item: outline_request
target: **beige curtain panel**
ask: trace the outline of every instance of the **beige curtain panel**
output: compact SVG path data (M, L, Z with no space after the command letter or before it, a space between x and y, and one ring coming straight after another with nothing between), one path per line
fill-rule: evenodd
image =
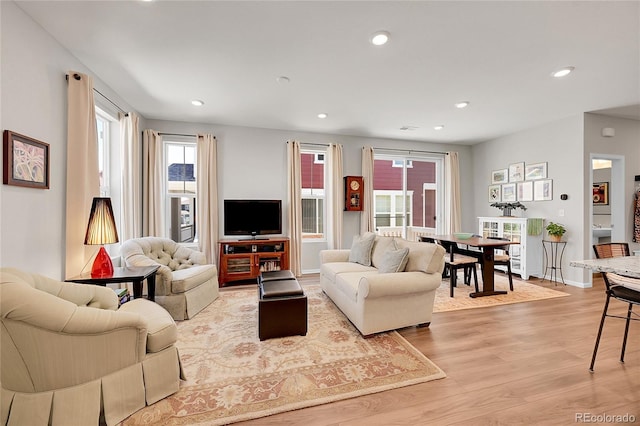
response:
M338 249L342 248L343 217L344 207L343 168L343 146L339 144L330 144L327 153L327 183L325 186L328 190L327 199L328 205L326 210L330 213L327 218L327 240L329 249Z
M361 213L361 219L360 228L361 235L367 232L375 232L374 225L373 183L374 159L374 152L373 147L363 147L362 152L362 171L364 187L364 195L363 210Z
M209 134L197 134L197 174L196 178L197 184L196 209L196 232L198 236L199 246L200 251L205 255L208 263L213 264L217 264L217 245L219 230L217 167L217 141L215 137Z
M162 154L162 137L154 130L146 129L143 135L143 236L160 236L164 235L164 207L162 204L162 194L164 194Z
M119 233L121 241L124 241L142 236L142 225L141 221L142 203L142 185L141 181L142 171L140 136L139 125L139 116L132 112L120 115L121 159L122 172L121 193L122 213Z
M301 275L301 253L302 229L301 170L301 160L300 143L296 141L287 141L288 185L289 202L288 217L288 232L290 240L290 268L296 277Z
M72 71L68 73L67 152L66 203L65 276L69 278L80 273L96 250L83 244L93 198L100 196L95 109L93 94L93 81L90 76Z
M459 165L458 152L447 152L445 159L445 208L446 212L445 216L444 233L449 234L461 231L461 205Z

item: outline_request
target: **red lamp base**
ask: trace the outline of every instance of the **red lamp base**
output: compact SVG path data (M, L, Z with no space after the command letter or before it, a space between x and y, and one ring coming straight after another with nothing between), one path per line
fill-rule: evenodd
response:
M112 262L110 257L102 245L95 259L92 267L91 274L92 278L105 278L113 276L114 270Z

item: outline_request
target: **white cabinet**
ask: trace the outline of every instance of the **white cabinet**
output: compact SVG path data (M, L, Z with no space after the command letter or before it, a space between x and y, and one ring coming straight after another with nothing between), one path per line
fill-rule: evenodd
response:
M506 217L479 217L479 233L483 238L494 237L506 238L511 241L520 243L509 246L509 251L511 262L512 273L518 274L525 280L532 276L542 277L542 261L543 255L541 226L530 226L532 221L540 221L541 219ZM528 228L534 233L539 230L538 235L529 235ZM505 267L496 266L496 269Z

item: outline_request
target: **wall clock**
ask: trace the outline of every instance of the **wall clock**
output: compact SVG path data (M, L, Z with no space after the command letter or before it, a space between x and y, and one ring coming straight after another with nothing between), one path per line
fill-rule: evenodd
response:
M363 197L364 191L363 178L360 176L344 176L345 188L345 211L362 211L363 207Z

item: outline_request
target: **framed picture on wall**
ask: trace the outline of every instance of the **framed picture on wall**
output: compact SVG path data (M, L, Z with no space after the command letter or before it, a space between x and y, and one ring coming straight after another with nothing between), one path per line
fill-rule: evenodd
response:
M548 201L553 199L552 183L552 179L546 179L542 180L534 181L534 201Z
M593 205L609 205L609 201L608 196L609 196L609 192L608 188L609 182L598 182L593 184Z
M50 174L49 167L49 144L37 140L5 129L3 136L3 184L43 189L49 189L49 180Z
M515 202L516 200L516 184L514 183L508 183L510 184L506 184L502 185L502 202Z
M547 162L531 164L525 167L525 180L530 180L547 179Z
M491 178L491 183L494 184L498 184L507 183L509 177L508 173L508 169L502 169L498 170L492 171Z
M520 201L533 201L533 181L526 181L524 182L519 182L516 184L517 190L516 188L517 200Z
M489 202L500 202L502 201L501 196L501 185L490 185L488 188L488 196Z
M509 182L519 182L525 180L525 162L520 162L509 165Z

